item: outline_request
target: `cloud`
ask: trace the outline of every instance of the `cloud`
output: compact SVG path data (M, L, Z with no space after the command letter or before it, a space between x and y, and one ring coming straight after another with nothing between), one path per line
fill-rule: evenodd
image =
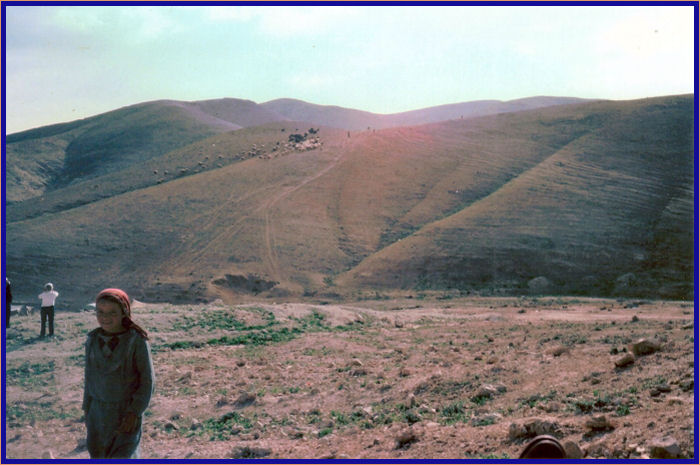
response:
M356 7L318 6L210 6L204 8L204 15L207 20L222 22L226 21L255 24L261 33L268 35L280 37L303 36L311 36L323 34L333 31L343 24L349 24L361 11Z
M185 29L183 19L179 18L182 12L172 7L156 6L108 6L94 7L68 6L55 9L51 18L53 25L65 33L86 36L99 41L125 43L130 44L154 40L180 32Z
M688 45L693 39L693 7L656 8L648 7L636 14L617 21L601 32L596 41L597 48L601 51L608 51L612 49L618 54L636 58L645 59L671 53L683 48L689 50Z

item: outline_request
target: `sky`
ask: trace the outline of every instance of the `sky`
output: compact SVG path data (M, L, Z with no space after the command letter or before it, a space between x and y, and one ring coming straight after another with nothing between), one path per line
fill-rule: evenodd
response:
M6 134L41 126L83 118L141 102L163 99L191 101L232 97L261 103L279 98L294 98L317 104L334 105L385 114L451 103L488 99L507 100L543 95L624 100L694 92L694 11L692 6L307 6L105 6L3 6L6 23L2 44L6 61L4 94Z

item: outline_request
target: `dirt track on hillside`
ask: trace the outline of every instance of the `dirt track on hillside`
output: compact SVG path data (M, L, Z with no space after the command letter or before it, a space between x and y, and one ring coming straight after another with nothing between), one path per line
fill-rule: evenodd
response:
M136 317L150 332L157 378L156 392L144 422L142 458L159 459L295 458L300 459L450 459L516 458L534 426L578 445L586 458L650 458L655 440L666 435L676 441L683 458L693 456L693 416L694 331L692 303L585 299L413 299L362 301L344 304L280 303L260 302L232 307L221 304L176 307L166 304L136 305ZM18 317L7 333L7 457L87 459L79 401L82 394L82 346L85 332L94 326L94 316L87 313L58 314L55 339L35 341L39 321ZM661 350L639 357L628 367L616 368L615 363L639 338L658 340ZM270 340L232 345L211 342L264 324ZM173 349L175 342L188 342ZM230 328L232 317L238 329Z

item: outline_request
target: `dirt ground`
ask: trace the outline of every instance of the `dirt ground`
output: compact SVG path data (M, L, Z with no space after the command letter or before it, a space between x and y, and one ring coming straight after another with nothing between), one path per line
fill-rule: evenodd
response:
M148 459L499 459L516 458L530 437L543 432L556 436L584 458L660 458L657 444L666 441L674 457L691 458L694 453L694 303L576 298L461 298L447 295L325 304L260 302L231 306L219 302L206 305L135 304L134 319L149 331L156 376L156 389L144 421L141 457ZM86 333L97 325L93 313L58 313L54 338L38 339L39 315L14 317L6 338L6 457L14 459L86 459L85 432L81 409L84 341ZM637 354L629 364L617 367L641 338L653 342L648 354Z

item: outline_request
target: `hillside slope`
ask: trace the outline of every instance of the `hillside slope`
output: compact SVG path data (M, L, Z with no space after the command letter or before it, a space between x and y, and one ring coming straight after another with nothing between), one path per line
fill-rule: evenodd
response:
M196 301L220 297L231 300L254 293L272 296L352 295L367 289L449 289L527 293L530 279L544 275L550 282L544 292L613 295L621 294L689 298L693 293L693 96L680 96L627 102L599 102L555 107L419 126L349 133L324 127L317 132L292 122L279 122L221 133L106 175L75 183L41 198L18 203L8 210L7 269L19 295L32 295L48 279L64 290L65 302L86 300L104 285L124 286L139 300ZM307 140L292 144L292 133Z
M302 121L306 124L354 130L421 124L455 118L569 103L581 100L552 97L540 97L509 102L471 102L443 106L394 115L379 115L347 108L315 105L292 99L282 99L261 104L247 100L227 98L190 102L163 100L138 104L69 123L55 124L6 136L7 168L7 200L12 203L43 195L70 185L107 174L114 173L218 133L283 121Z
M356 285L369 284L392 287L435 287L478 288L484 286L524 287L528 280L540 276L549 278L551 291L573 293L692 296L693 224L693 155L692 100L682 97L619 104L605 103L580 106L575 110L559 108L544 112L538 124L558 128L562 137L570 130L571 139L558 147L554 146L544 159L486 196L474 196L466 206L445 218L426 225L407 239L390 245L347 274L341 282ZM522 129L518 116L506 115L500 118L503 129L513 124ZM533 130L530 138L540 140L545 131ZM468 182L463 191L468 192L475 185Z
M157 157L182 146L224 131L237 129L241 126L211 116L195 108L189 108L177 102L161 101L135 105L71 123L51 126L9 135L6 139L7 167L7 201L14 202L24 200L67 186L73 183L120 171L135 163Z

